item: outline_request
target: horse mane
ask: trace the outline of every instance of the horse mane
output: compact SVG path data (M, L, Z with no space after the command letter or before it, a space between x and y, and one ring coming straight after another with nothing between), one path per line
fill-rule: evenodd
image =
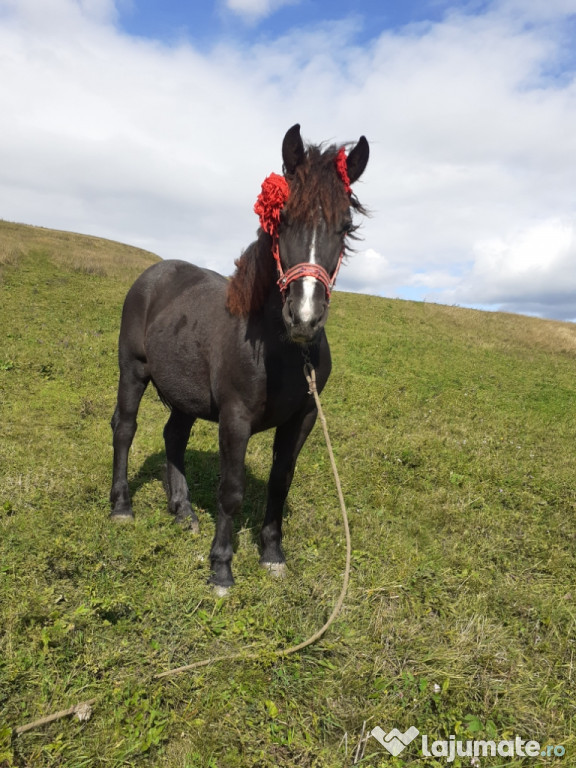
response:
M322 215L329 225L337 225L349 208L360 214L367 215L367 211L360 203L354 194L348 194L336 168L336 158L340 147L335 146L308 145L303 162L299 164L293 174L284 173L290 187L290 192L284 213L289 221L312 224ZM276 275L276 264L272 254L272 237L259 228L257 240L250 245L235 262L236 269L228 284L226 306L232 315L246 316L261 309L267 297ZM353 235L357 227L352 227L345 238L358 239ZM347 241L345 245L346 254L350 250Z
M258 235L258 239L249 246L235 262L236 269L228 285L226 306L232 315L241 316L246 316L261 309L265 302L276 273L276 264L271 252L272 244L272 238L260 229Z

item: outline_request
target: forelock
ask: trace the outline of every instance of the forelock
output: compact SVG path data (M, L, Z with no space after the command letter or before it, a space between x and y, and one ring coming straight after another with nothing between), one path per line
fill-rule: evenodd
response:
M312 145L307 148L304 161L299 165L293 175L287 177L290 185L290 194L286 207L286 214L291 221L314 224L321 215L329 224L337 225L350 207L351 201L343 182L338 174L335 161L338 153L338 148L331 146L325 149L321 146Z

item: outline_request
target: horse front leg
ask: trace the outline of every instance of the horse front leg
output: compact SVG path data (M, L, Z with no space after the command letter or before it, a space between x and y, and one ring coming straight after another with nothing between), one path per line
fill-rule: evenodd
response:
M233 518L240 509L243 501L245 482L245 458L248 441L251 433L249 422L235 414L221 413L219 425L220 478L218 494L218 511L215 534L210 551L211 575L209 580L218 594L225 594L234 583L231 566L233 554Z
M296 415L286 423L276 429L273 452L273 461L269 479L266 512L261 533L261 553L260 564L275 575L283 575L285 571L285 558L282 548L282 518L284 505L292 482L297 458L316 420L317 409L313 406Z

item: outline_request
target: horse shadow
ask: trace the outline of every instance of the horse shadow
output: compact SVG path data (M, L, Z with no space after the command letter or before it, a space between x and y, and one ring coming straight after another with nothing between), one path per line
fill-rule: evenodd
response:
M185 467L191 505L196 512L208 513L215 523L218 513L217 493L220 476L220 464L218 451L205 451L192 448L188 448L185 453ZM267 493L267 482L258 477L246 466L246 485L243 503L240 511L234 519L234 530L233 549L237 551L239 530L248 529L253 542L260 548L260 540L259 535L264 521ZM165 484L166 457L164 451L159 451L148 456L142 463L129 482L130 494L132 498L136 497L136 506L138 492L155 479ZM285 504L284 517L290 513L289 503ZM168 502L166 497L166 515L170 514L168 510Z

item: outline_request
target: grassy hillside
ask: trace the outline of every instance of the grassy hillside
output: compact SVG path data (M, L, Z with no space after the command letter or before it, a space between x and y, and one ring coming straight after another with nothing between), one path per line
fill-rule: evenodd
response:
M206 584L208 551L213 534L218 467L216 427L198 423L187 452L189 481L202 527L197 538L171 523L161 482L165 410L151 390L144 399L130 462L136 524L118 527L107 521L111 460L109 420L115 403L117 334L122 300L131 282L156 257L100 239L0 223L0 766L166 766L182 768L404 766L447 766L446 757L419 754L420 739L394 758L373 737L358 751L362 730L417 727L429 740L521 739L564 748L565 757L481 757L480 766L576 765L575 659L576 635L576 474L574 464L576 327L568 324L340 293L335 294L328 327L335 367L323 400L350 515L354 554L351 586L342 615L320 643L285 661L274 660L266 652L306 638L324 622L340 589L344 555L339 512L321 432L317 427L302 453L289 502L284 538L290 576L277 582L258 569L255 539L263 513L272 435L256 436L249 446L247 499L238 526L235 587L226 600L215 600ZM155 672L244 647L263 649L261 663L217 665L167 680L153 680ZM16 737L13 728L93 697L97 700L89 722L67 718ZM457 757L452 766L471 766L471 757Z

